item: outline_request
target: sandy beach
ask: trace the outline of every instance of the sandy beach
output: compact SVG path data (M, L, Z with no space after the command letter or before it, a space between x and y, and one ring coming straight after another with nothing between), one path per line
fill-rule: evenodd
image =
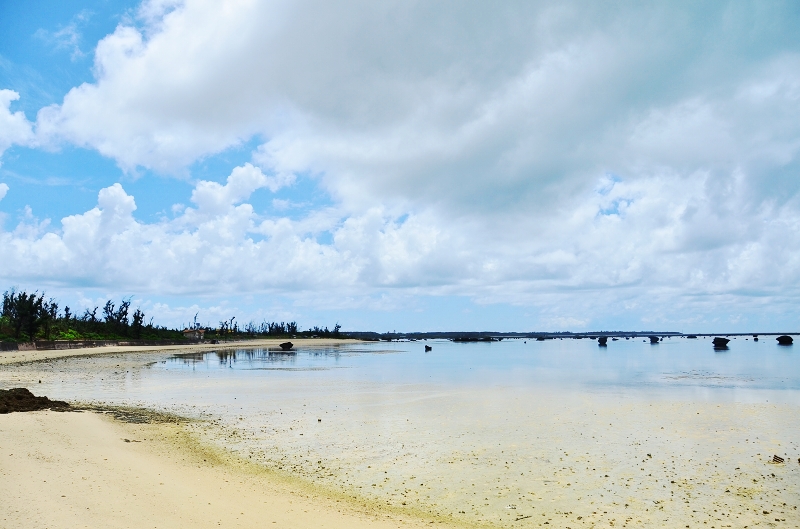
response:
M127 423L101 413L39 411L0 415L0 498L0 526L33 528L114 527L185 527L386 528L427 526L425 521L372 512L367 507L316 493L300 483L292 482L212 448L198 446L181 425L161 422L146 424ZM260 340L249 342L153 347L109 347L65 350L15 351L0 354L0 365L26 363L65 358L131 352L184 352L243 347L273 347L284 340ZM319 347L356 342L352 340L300 339L293 342L302 347Z
M209 448L196 445L180 425L167 423L131 424L98 413L40 411L0 415L0 526L4 528L74 528L81 527L168 528L191 527L362 528L430 527L425 521L373 511L368 508L317 494L312 490Z
M666 376L667 384L692 382L686 391L581 390L513 383L506 375L494 382L429 383L419 379L366 377L368 363L382 377L404 365L425 366L424 378L435 372L436 356L387 354L386 345L329 350L337 342L317 340L303 346L329 347L263 363L241 351L236 370L228 353L173 357L172 351L37 351L38 356L0 366L0 387L28 387L38 395L97 405L96 411L14 413L0 418L0 527L431 527L601 527L800 527L800 427L795 400L775 401L781 392L741 393L739 401L709 397L729 390L715 386L731 378L701 373ZM433 348L453 371L441 343ZM166 410L175 415L160 415L146 410Z

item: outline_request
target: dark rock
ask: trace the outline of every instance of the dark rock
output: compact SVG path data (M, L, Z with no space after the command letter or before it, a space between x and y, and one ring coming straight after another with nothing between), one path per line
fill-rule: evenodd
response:
M39 410L48 409L66 410L70 408L68 403L61 401L52 401L48 398L44 396L36 397L27 388L15 388L7 390L0 390L0 414L15 412L35 411Z
M688 339L697 339L697 335L689 335L685 337Z
M287 351L292 349L293 345L293 343L291 342L286 342L279 344L282 350Z
M605 336L600 336L602 337L598 337L598 345L601 346L606 346L607 344L607 339L609 339Z
M719 337L715 337L712 342L714 347L717 348L726 348L730 340L726 338Z
M781 345L792 345L793 341L792 337L787 335L784 335L777 337L778 344Z
M428 345L425 345L425 352L430 352L432 349L432 347Z
M658 343L660 339L659 338L658 336L649 336L650 342L652 344Z

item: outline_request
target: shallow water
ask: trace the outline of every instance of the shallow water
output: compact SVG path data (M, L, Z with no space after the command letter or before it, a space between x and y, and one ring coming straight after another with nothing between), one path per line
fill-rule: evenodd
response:
M412 508L460 520L529 526L590 526L597 523L724 526L721 513L742 526L780 519L798 522L800 435L800 361L794 347L779 347L772 339L732 341L727 351L714 351L709 341L672 338L654 346L639 339L612 341L604 349L589 339L456 344L444 341L363 344L285 354L256 349L185 355L121 355L49 362L0 371L2 385L41 379L43 392L56 398L145 406L211 420L197 427L197 434L269 466L397 508ZM769 465L773 454L783 455L791 464ZM424 343L434 346L425 354Z

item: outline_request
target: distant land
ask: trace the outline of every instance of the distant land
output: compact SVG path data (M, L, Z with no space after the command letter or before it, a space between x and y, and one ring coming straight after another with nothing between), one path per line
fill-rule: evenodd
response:
M506 339L529 339L536 340L561 339L595 339L602 336L613 338L631 338L656 336L660 338L678 337L676 338L726 336L743 336L752 337L765 336L796 335L800 333L796 332L751 332L729 333L685 333L673 331L609 331L577 332L456 332L408 332L404 333L390 332L385 333L369 332L347 332L343 334L351 338L379 341L445 339L455 341L471 342L482 341L500 341Z

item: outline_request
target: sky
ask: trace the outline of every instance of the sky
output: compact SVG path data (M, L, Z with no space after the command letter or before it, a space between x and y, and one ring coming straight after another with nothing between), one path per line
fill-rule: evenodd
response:
M78 312L125 296L160 323L176 327L197 320L212 326L235 315L238 321L297 321L301 328L339 323L344 330L399 331L670 330L688 332L800 332L800 4L792 1L681 2L463 1L154 0L0 1L0 287L44 291Z

